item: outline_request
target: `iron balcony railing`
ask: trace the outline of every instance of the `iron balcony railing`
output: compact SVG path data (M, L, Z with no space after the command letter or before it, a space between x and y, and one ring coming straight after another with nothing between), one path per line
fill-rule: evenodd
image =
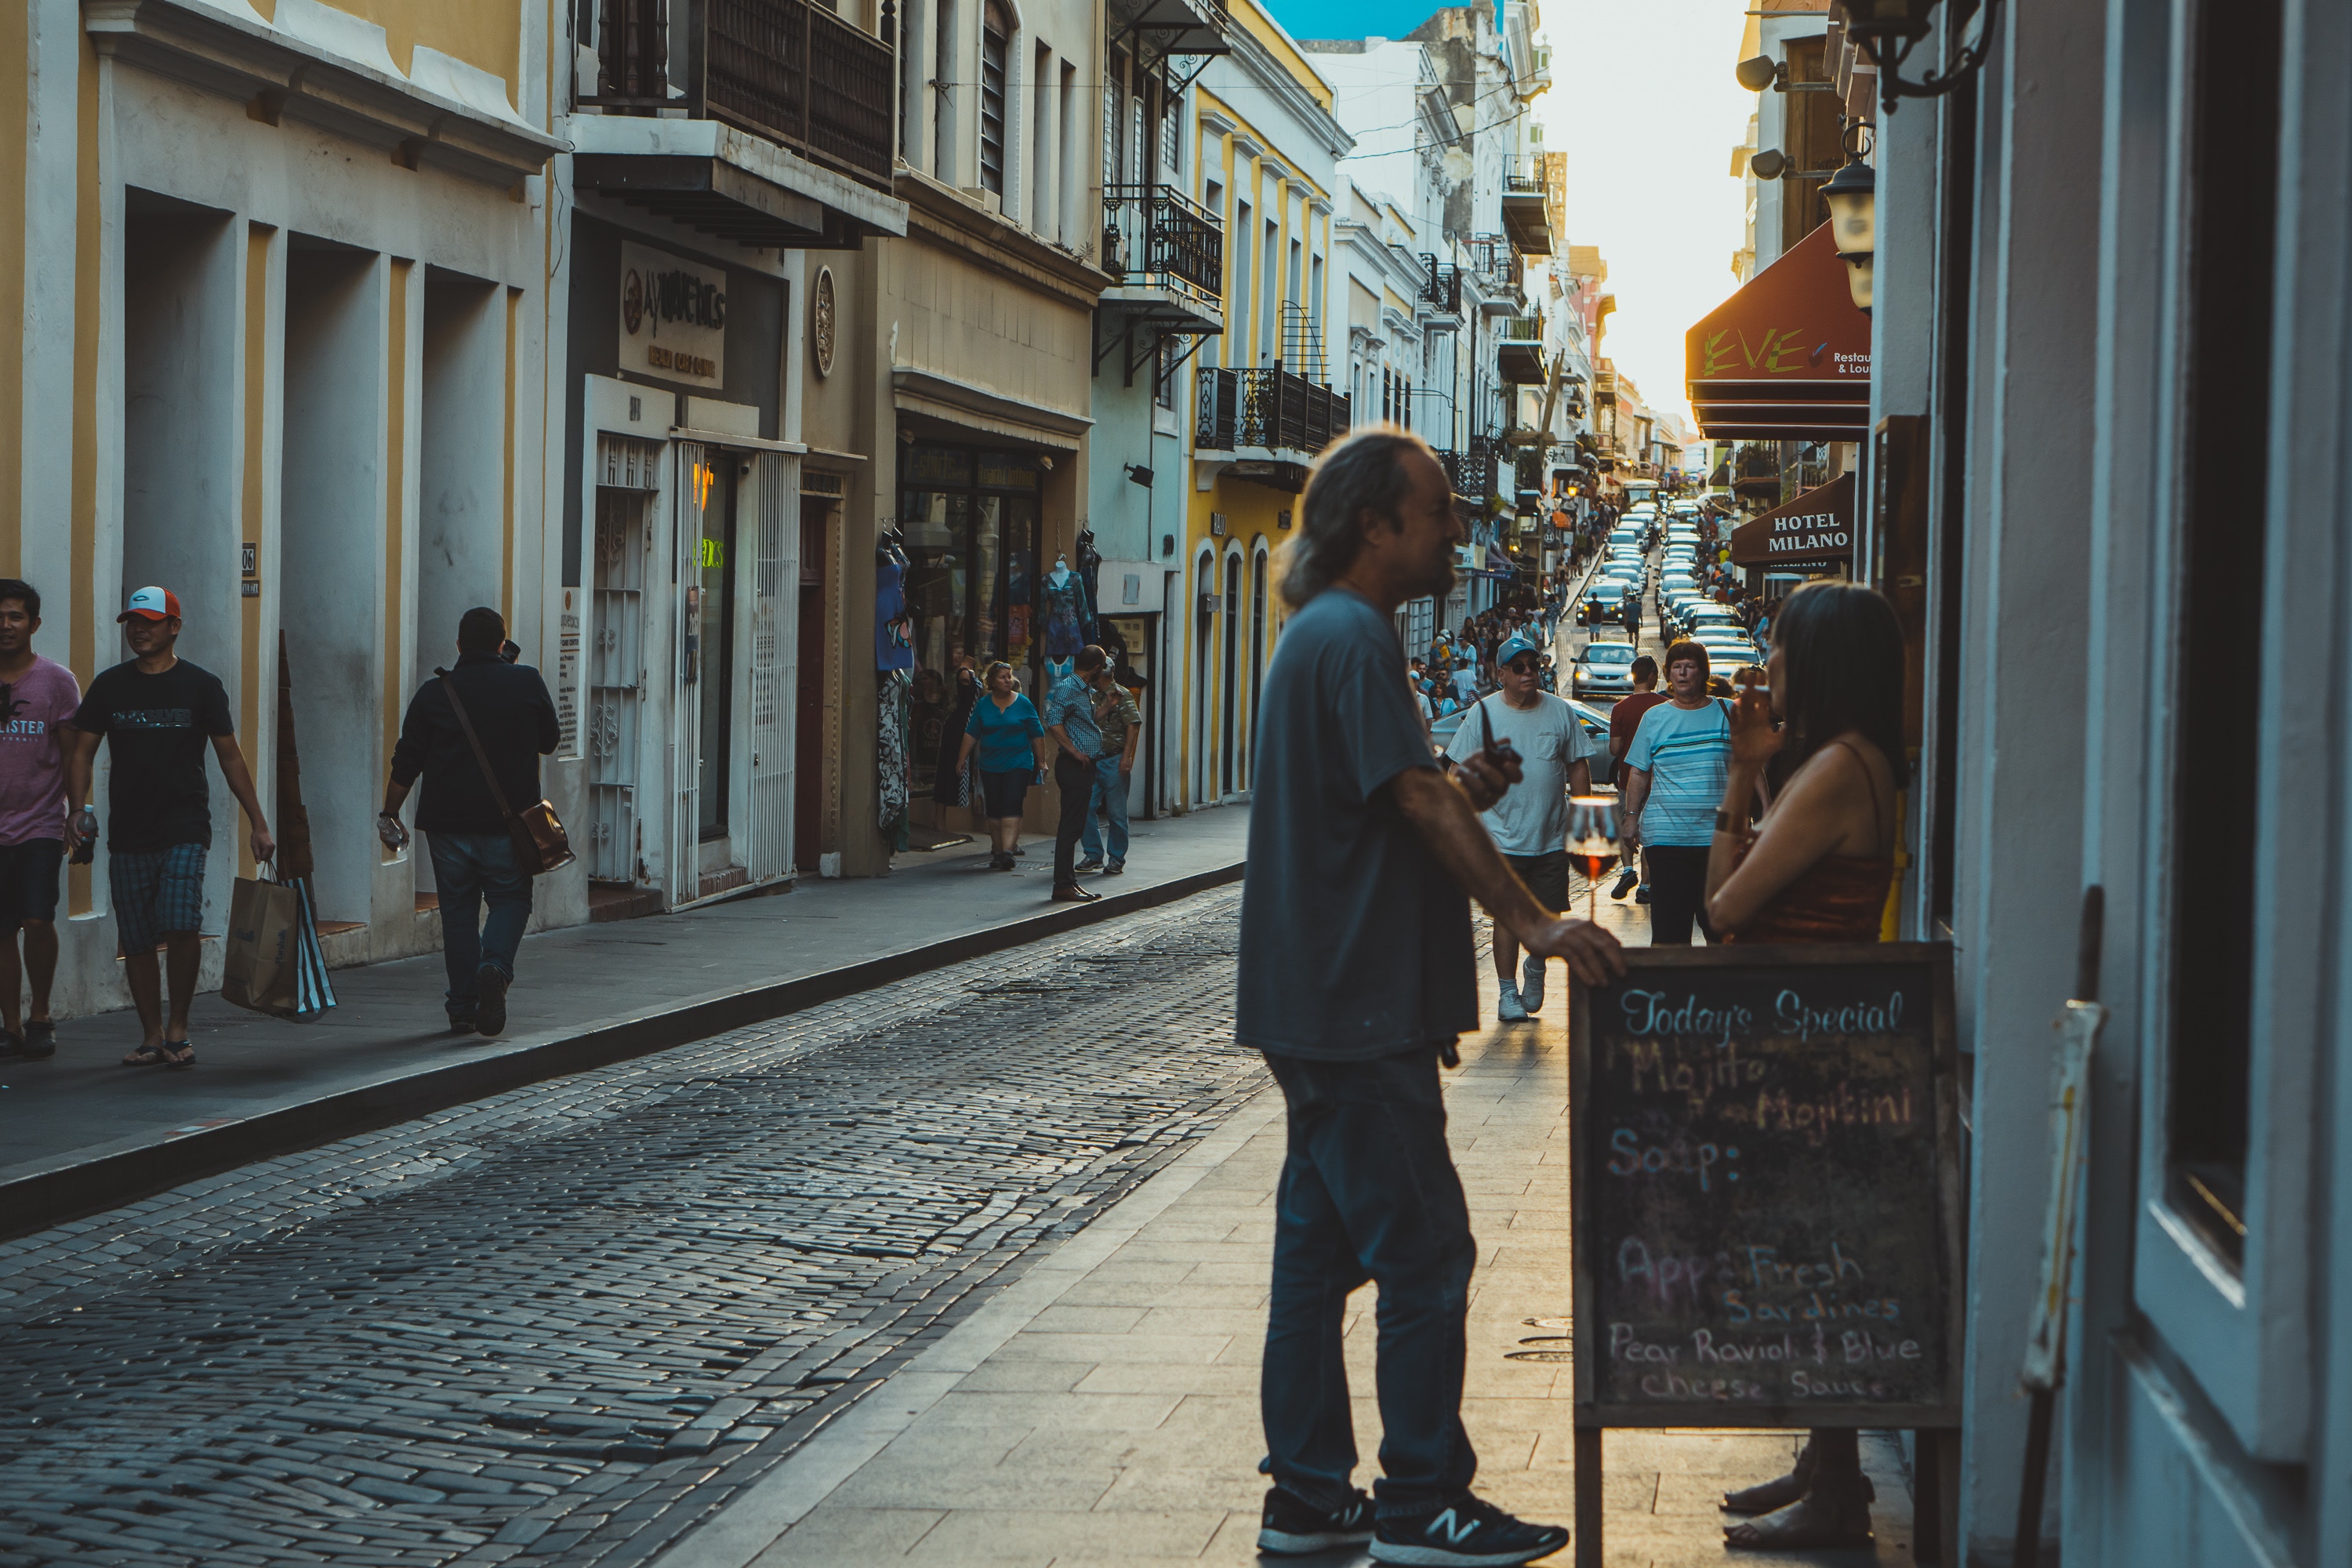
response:
M1473 270L1482 289L1490 294L1515 293L1523 289L1524 266L1519 253L1510 238L1500 235L1485 235L1473 237L1468 243Z
M1223 283L1223 236L1221 217L1167 185L1113 184L1104 187L1103 268L1124 284L1170 289L1213 308L1219 300Z
M880 188L889 189L893 162L891 111L897 71L892 46L808 0L597 0L597 90L580 100L613 112L650 116L682 110L690 118L719 120ZM683 38L686 58L677 58L669 46L674 36ZM672 10L683 12L684 28L673 31Z
M1200 449L1229 451L1243 447L1288 450L1317 454L1350 426L1350 397L1276 366L1250 369L1207 368L1201 373L1195 445Z
M1438 312L1459 315L1461 311L1461 281L1458 268L1452 265L1440 265L1433 253L1423 253L1421 257L1424 277L1422 299Z
M1543 153L1523 154L1506 160L1503 175L1503 193L1507 195L1548 195L1548 178Z

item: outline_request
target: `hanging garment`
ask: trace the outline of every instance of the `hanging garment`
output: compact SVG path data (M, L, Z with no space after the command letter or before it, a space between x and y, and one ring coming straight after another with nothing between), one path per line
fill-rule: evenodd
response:
M876 625L877 670L904 671L913 668L914 656L911 642L911 624L903 586L903 569L894 552L886 552L877 559Z
M1082 614L1082 635L1089 641L1101 642L1099 574L1104 557L1096 547L1092 530L1081 531L1077 542L1078 554L1077 574L1084 589Z
M964 806L971 804L970 769L957 766L972 707L982 689L970 668L957 671L957 686L939 738L932 797L940 805Z
M904 669L882 671L878 681L877 731L878 819L882 834L892 851L904 851L909 843L908 721L911 678Z
M1085 645L1081 627L1087 616L1083 581L1075 574L1066 574L1058 584L1049 575L1044 584L1045 614L1045 654L1049 660L1063 661L1069 659Z

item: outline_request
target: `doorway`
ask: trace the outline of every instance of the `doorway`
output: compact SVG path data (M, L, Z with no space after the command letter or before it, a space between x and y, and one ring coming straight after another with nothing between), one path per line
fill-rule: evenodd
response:
M803 496L801 500L798 574L797 677L794 721L795 752L793 836L794 866L804 875L815 874L822 851L824 791L827 773L824 724L826 679L824 594L830 526L838 501L825 496Z

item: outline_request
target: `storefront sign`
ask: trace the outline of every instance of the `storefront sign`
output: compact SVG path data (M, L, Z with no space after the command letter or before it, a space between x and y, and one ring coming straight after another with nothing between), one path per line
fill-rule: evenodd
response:
M619 364L622 370L707 387L722 386L728 298L726 272L625 241L621 247Z
M1702 433L1712 439L1859 439L1867 426L1871 365L1871 319L1853 305L1844 265L1833 250L1830 226L1823 223L1689 330L1685 341L1687 392Z
M1853 552L1855 477L1850 473L1802 493L1791 501L1738 526L1730 536L1730 560L1738 566L1823 567L1850 562Z
M577 590L566 587L560 619L556 689L554 695L560 731L559 754L569 757L580 755L578 700L582 635L582 620L576 605Z

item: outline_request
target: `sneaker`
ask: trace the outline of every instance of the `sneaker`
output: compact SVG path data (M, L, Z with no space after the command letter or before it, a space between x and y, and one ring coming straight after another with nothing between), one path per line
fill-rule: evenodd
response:
M460 1035L471 1035L478 1032L478 1022L475 1011L446 1008L449 1033Z
M508 976L491 965L485 964L477 969L478 995L476 1010L477 1030L482 1037L495 1037L502 1032L507 1020L506 997L510 982Z
M1646 906L1651 903L1651 886L1645 882L1638 885L1634 896L1636 904Z
M1522 1005L1530 1016L1540 1011L1545 994L1546 966L1543 958L1530 954L1524 960L1519 992Z
M1105 863L1100 858L1089 858L1078 862L1074 868L1074 874L1094 873L1105 870Z
M26 1040L0 1026L0 1059L21 1058L25 1053Z
M1438 1568L1510 1568L1555 1553L1568 1545L1571 1533L1567 1528L1523 1522L1490 1503L1467 1493L1433 1515L1380 1519L1369 1552L1372 1561Z
M1505 981L1500 984L1496 1017L1498 1023L1528 1021L1530 1016L1523 1004L1516 982Z
M1113 859L1107 862L1104 869L1106 875L1115 876L1123 874L1124 867L1124 859Z
M56 1026L53 1019L28 1020L25 1024L25 1033L20 1053L26 1059L47 1059L56 1053Z
M1336 1510L1323 1511L1276 1485L1266 1492L1257 1545L1261 1552L1279 1555L1304 1554L1368 1542L1374 1535L1371 1500L1362 1490L1351 1489L1347 1502Z

